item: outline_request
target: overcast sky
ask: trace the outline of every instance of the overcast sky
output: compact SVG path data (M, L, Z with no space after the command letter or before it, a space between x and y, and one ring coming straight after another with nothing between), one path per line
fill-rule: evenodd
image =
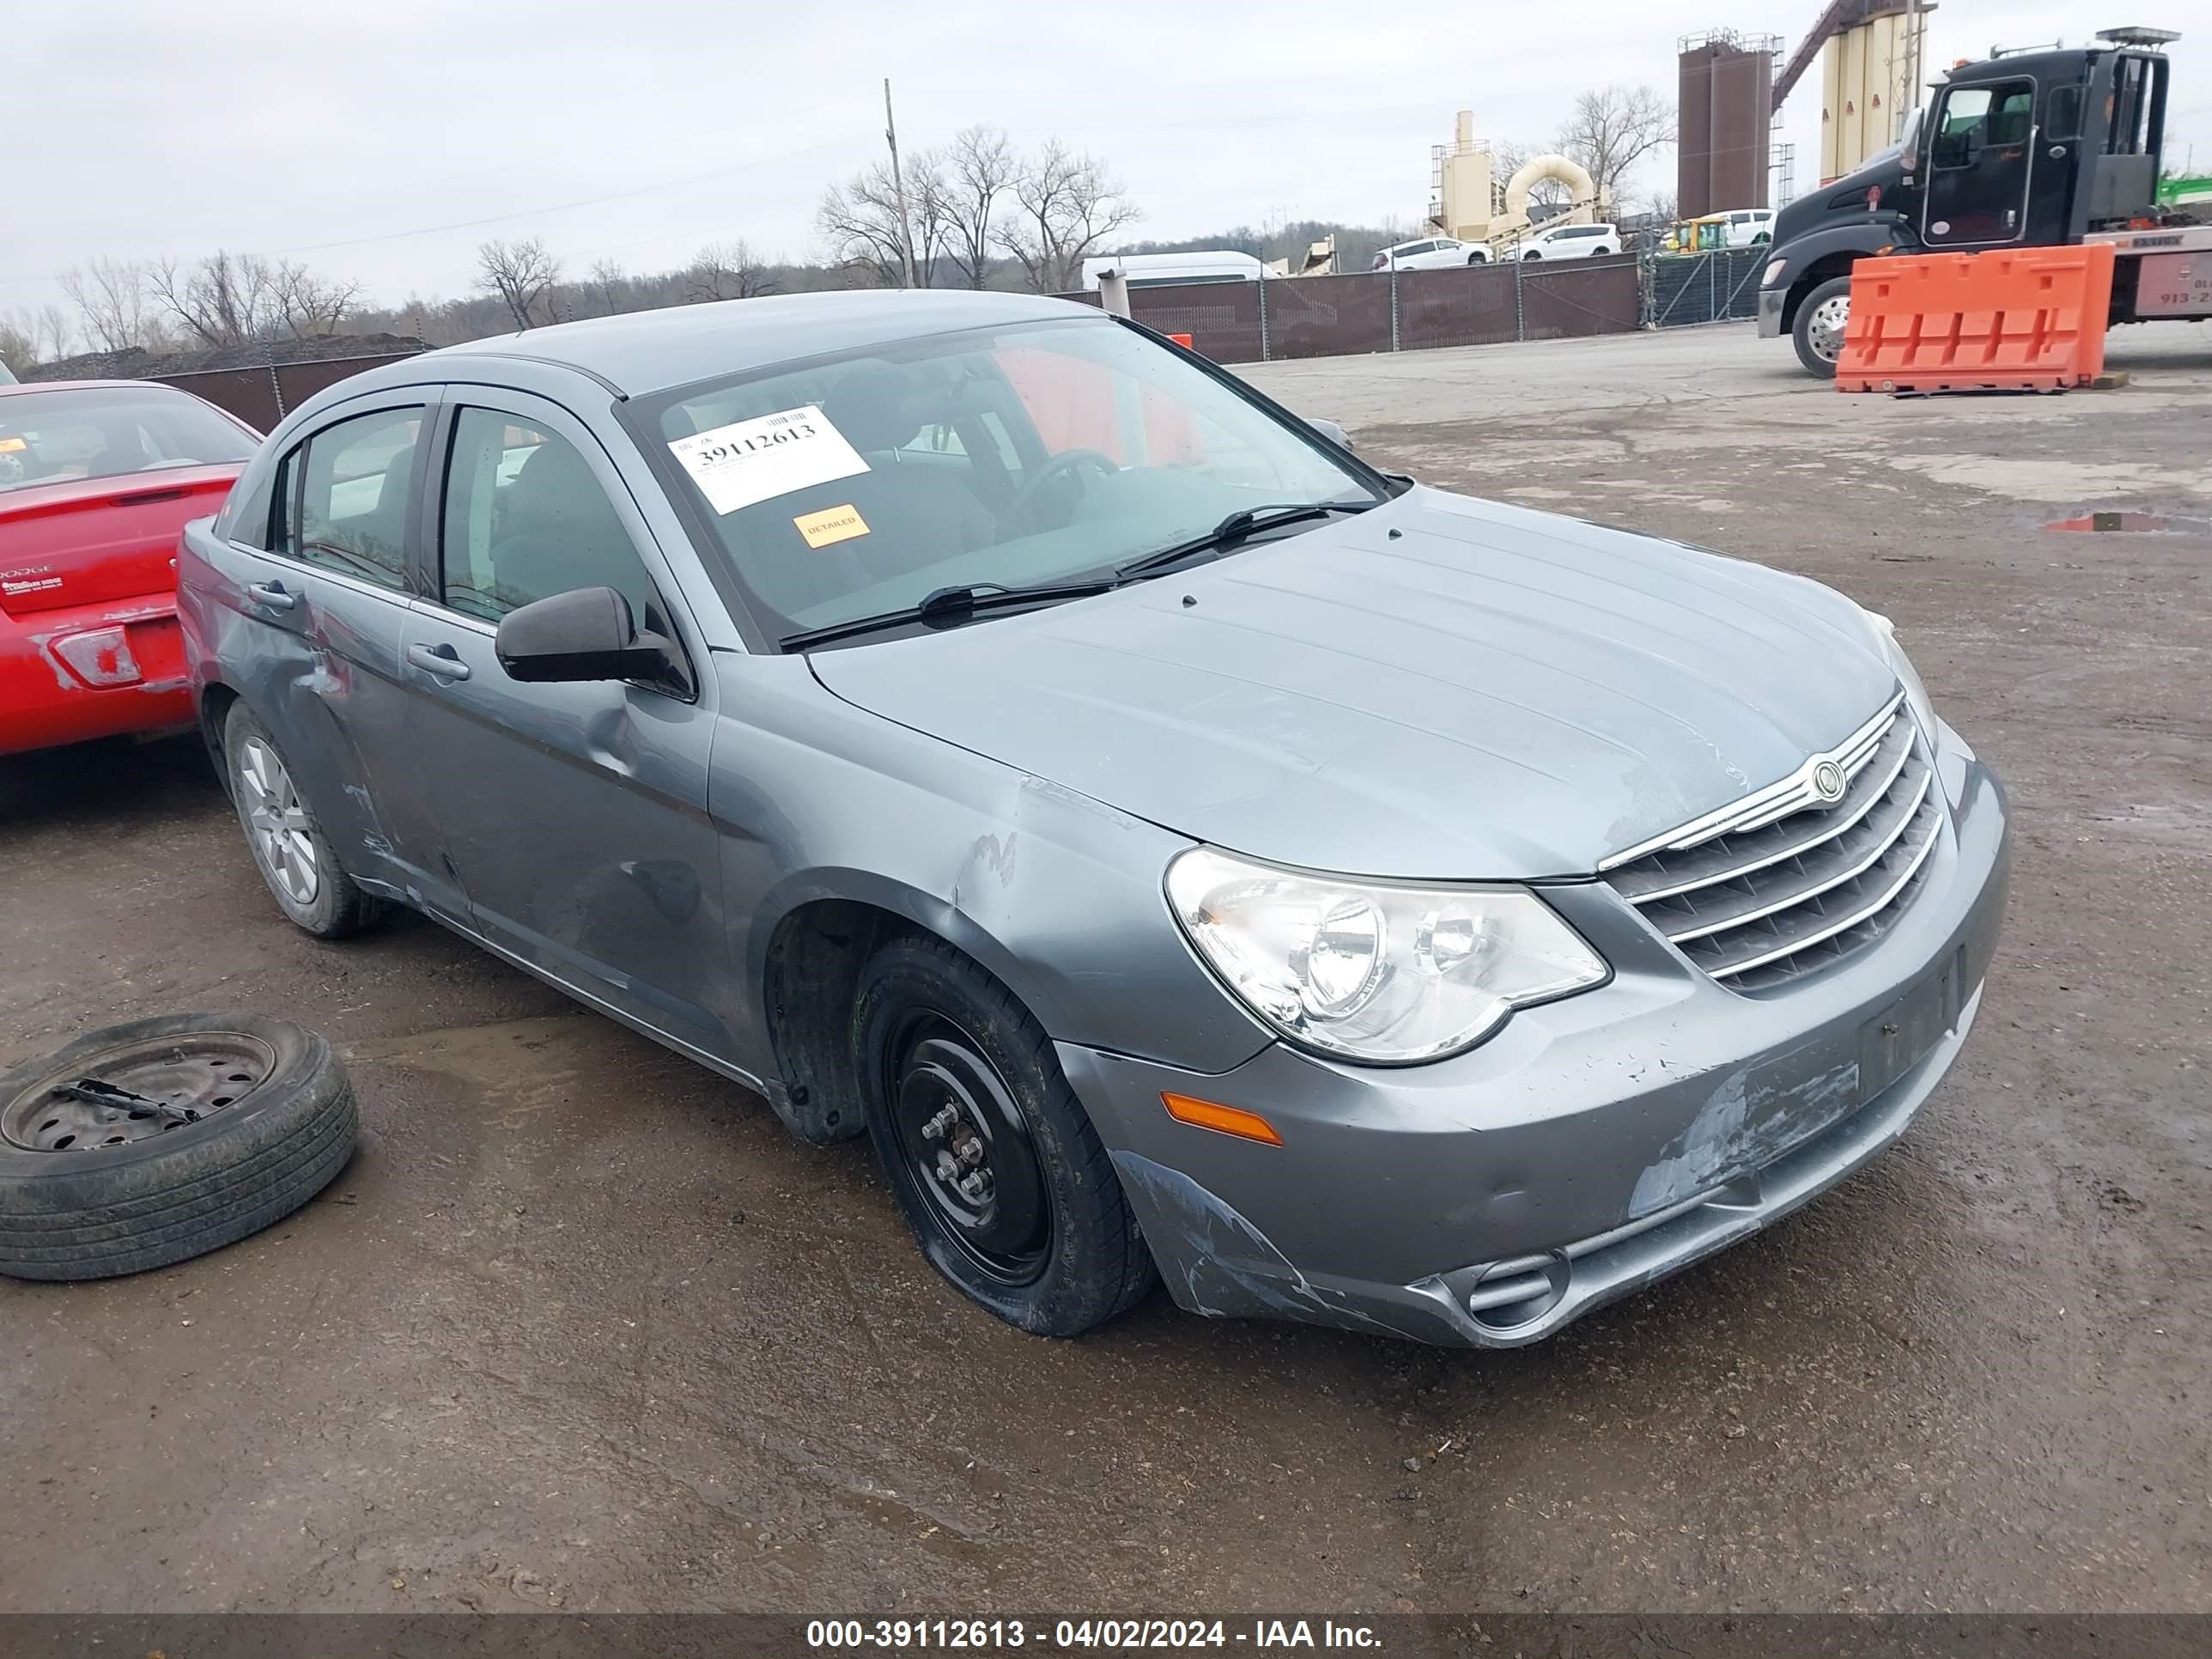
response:
M641 271L680 265L703 243L741 235L777 256L814 257L813 210L823 187L879 153L882 77L893 77L902 144L926 147L972 121L1004 126L1025 145L1054 134L1109 161L1146 211L1139 234L1169 239L1274 217L1416 222L1425 208L1431 145L1449 138L1454 111L1472 107L1480 137L1546 143L1578 89L1607 82L1653 85L1672 99L1678 36L1721 25L1796 39L1822 0L1559 0L1553 5L1296 0L1211 7L1182 0L962 0L675 5L586 0L385 0L373 6L300 0L48 0L10 8L0 70L0 153L10 157L0 231L0 315L59 297L54 273L90 256L191 258L219 247L295 257L387 302L465 290L483 238L540 235L576 275L599 257ZM2171 137L2212 163L2212 0L2153 0L2148 5L1942 0L1931 21L1929 64L2134 21L2183 29ZM1818 65L1785 111L1802 189L1817 165ZM1671 148L1639 182L1672 184Z

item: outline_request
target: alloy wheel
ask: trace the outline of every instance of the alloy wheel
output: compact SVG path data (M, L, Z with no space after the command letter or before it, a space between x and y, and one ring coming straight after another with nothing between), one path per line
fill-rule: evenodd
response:
M255 737L243 744L236 772L243 795L249 836L258 860L272 884L295 905L304 908L314 902L322 882L309 817L284 764L270 745Z

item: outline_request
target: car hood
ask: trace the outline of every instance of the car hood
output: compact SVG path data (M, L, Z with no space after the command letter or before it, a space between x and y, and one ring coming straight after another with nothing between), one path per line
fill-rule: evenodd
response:
M1604 858L1778 781L1864 723L1894 691L1895 679L1850 599L1806 579L1578 520L1419 489L1382 507L1104 596L944 632L813 653L813 672L846 701L1189 836L1267 860L1346 873L1410 878L1522 878L1591 874Z

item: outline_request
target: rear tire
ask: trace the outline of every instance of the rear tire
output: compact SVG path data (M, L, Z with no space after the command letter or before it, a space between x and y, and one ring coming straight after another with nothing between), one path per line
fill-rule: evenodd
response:
M298 793L290 766L265 727L241 702L233 705L224 724L223 757L227 781L255 865L280 908L296 926L318 939L340 939L359 932L380 919L383 907L354 882L340 865L312 809Z
M1106 1150L1059 1066L1049 1036L1007 989L970 958L936 938L909 933L888 941L863 969L854 1011L857 1055L871 1137L892 1189L924 1255L964 1296L1003 1320L1032 1334L1072 1338L1104 1322L1142 1298L1157 1274Z
M1849 273L1826 280L1806 295L1798 306L1793 329L1793 341L1802 367L1817 377L1833 380L1848 321L1850 281Z

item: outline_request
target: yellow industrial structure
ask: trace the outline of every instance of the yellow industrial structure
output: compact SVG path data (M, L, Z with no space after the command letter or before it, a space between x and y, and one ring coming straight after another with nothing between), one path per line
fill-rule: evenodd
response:
M1594 222L1601 216L1602 204L1589 172L1565 155L1547 155L1531 159L1504 181L1497 180L1489 143L1475 138L1472 111L1457 113L1453 143L1435 147L1428 224L1435 231L1459 240L1488 245L1494 252L1524 238L1529 228L1528 196L1536 184L1548 178L1567 185L1571 206L1544 219L1547 225Z
M1823 109L1820 175L1823 183L1856 169L1869 155L1899 140L1905 118L1917 102L1921 38L1925 29L1925 9L1899 8L1835 34L1823 52Z

